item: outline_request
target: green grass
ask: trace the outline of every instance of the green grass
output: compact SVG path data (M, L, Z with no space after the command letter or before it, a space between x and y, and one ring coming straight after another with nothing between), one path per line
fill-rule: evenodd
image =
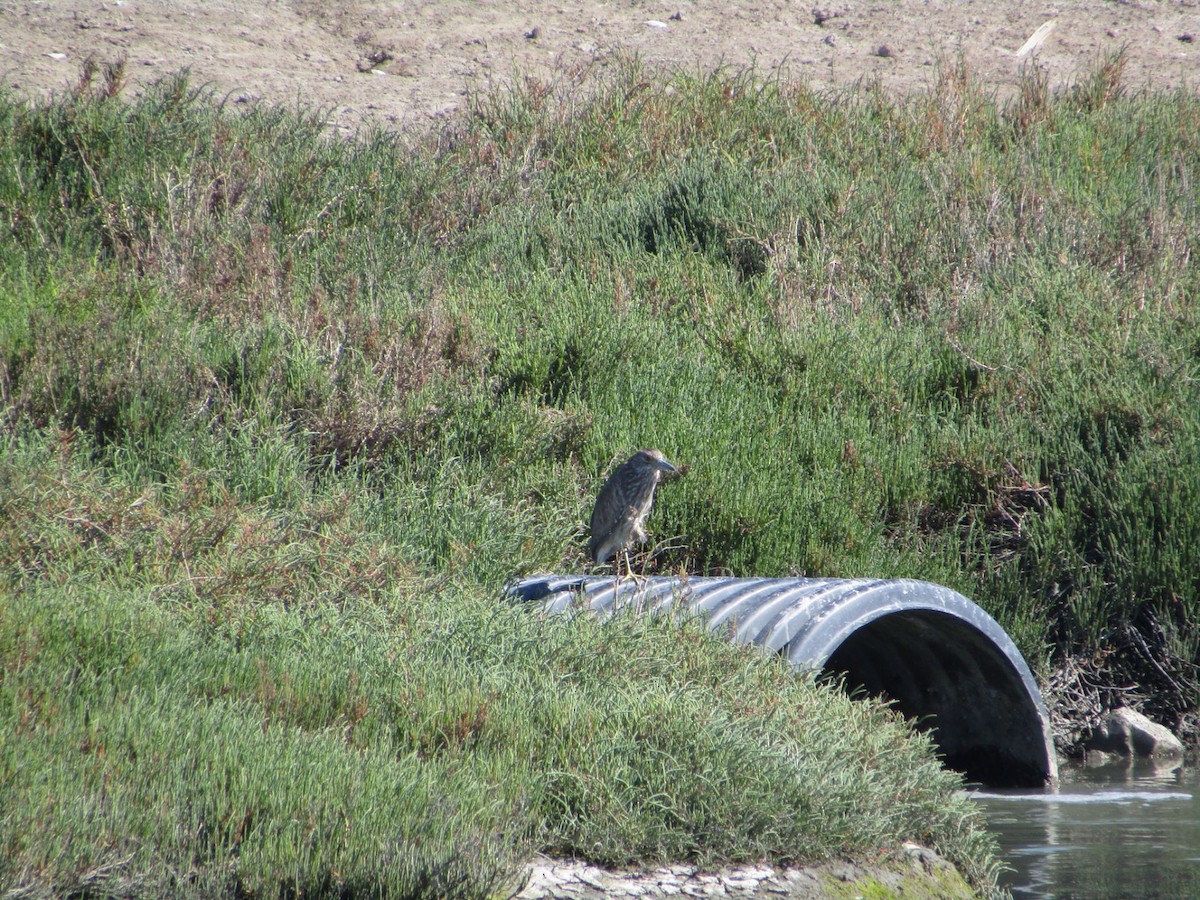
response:
M908 836L942 848L981 886L993 877L990 840L925 742L882 710L791 675L782 663L720 642L698 624L623 618L608 623L531 615L464 579L421 575L376 531L363 530L364 505L329 495L291 510L233 500L211 471L171 485L148 485L98 471L78 446L50 446L41 436L10 441L3 458L6 599L0 604L2 855L0 882L17 893L207 896L234 890L252 895L492 896L534 849L620 864L657 860L805 862L840 855L875 857Z
M635 62L478 98L469 112L429 137L370 133L346 143L325 136L319 117L263 108L231 113L177 78L129 104L111 94L119 75L43 106L0 95L0 567L2 884L32 893L493 895L535 849L609 862L867 857L912 838L933 844L985 889L995 875L990 843L923 741L883 715L681 623L543 621L498 599L514 574L581 569L589 503L610 466L638 446L658 446L688 474L662 487L650 529L673 546L650 564L659 571L928 578L972 595L1002 623L1042 675L1067 656L1100 654L1111 683L1140 683L1152 710L1171 724L1197 711L1200 652L1200 209L1200 101L1193 93L1124 93L1118 56L1056 96L1033 74L1004 108L953 67L927 93L895 99L868 85L825 97L780 77L647 71Z

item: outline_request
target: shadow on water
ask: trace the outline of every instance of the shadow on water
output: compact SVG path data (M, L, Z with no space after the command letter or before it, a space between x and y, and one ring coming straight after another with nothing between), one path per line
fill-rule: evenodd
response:
M1200 898L1200 770L1193 768L1164 768L1141 762L1134 766L1064 767L1058 792L981 790L972 794L983 807L990 829L997 834L1006 863L1011 867L1003 882L1015 897L1059 898Z

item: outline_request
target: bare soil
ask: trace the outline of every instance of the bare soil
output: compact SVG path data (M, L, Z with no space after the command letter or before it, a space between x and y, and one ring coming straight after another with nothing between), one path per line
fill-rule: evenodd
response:
M1041 66L1054 86L1066 85L1090 68L1098 56L1127 47L1126 84L1134 88L1200 85L1200 0L1033 2L1026 0L913 0L865 2L758 0L695 3L688 0L579 0L558 4L480 0L330 0L0 0L0 81L23 96L44 97L74 85L88 56L101 63L126 60L129 91L136 95L150 83L183 67L230 102L296 103L325 111L331 126L349 133L371 122L391 127L428 127L461 107L472 92L523 77L553 78L555 72L605 64L617 53L635 51L647 62L707 68L723 64L806 81L819 91L873 78L890 90L906 91L932 83L938 60L964 58L974 75L1002 96L1013 89L1022 63ZM1017 53L1046 22L1054 25L1033 52Z

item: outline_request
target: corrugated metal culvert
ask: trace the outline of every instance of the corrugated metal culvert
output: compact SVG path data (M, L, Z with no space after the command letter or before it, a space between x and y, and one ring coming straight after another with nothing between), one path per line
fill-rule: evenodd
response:
M943 586L916 580L715 578L631 578L534 576L508 586L508 597L536 604L550 614L586 611L606 616L624 608L658 615L671 609L700 617L737 643L753 643L786 656L793 668L843 676L846 687L890 698L900 711L930 730L948 766L964 773L969 780L991 786L1035 787L1057 780L1057 767L1047 712L1030 670L1010 638L991 617L966 597Z

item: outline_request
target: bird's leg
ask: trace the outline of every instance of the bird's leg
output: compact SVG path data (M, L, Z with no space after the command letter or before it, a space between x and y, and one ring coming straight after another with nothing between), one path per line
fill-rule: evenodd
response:
M640 575L632 570L631 557L628 549L624 549L627 576L635 582L635 593L639 590L644 590L648 580L644 575Z
M636 518L632 528L631 540L640 547L646 543L648 539L648 535L642 523L641 518ZM629 575L640 586L644 585L645 579L644 575L640 576L634 573L631 566L629 552L626 547L626 564Z
M613 587L613 596L614 608L619 601L621 582L626 577L632 577L632 571L630 566L628 553L626 549L622 548L616 552L612 560L613 576L614 576ZM618 555L624 559L625 565L625 574L623 575Z

